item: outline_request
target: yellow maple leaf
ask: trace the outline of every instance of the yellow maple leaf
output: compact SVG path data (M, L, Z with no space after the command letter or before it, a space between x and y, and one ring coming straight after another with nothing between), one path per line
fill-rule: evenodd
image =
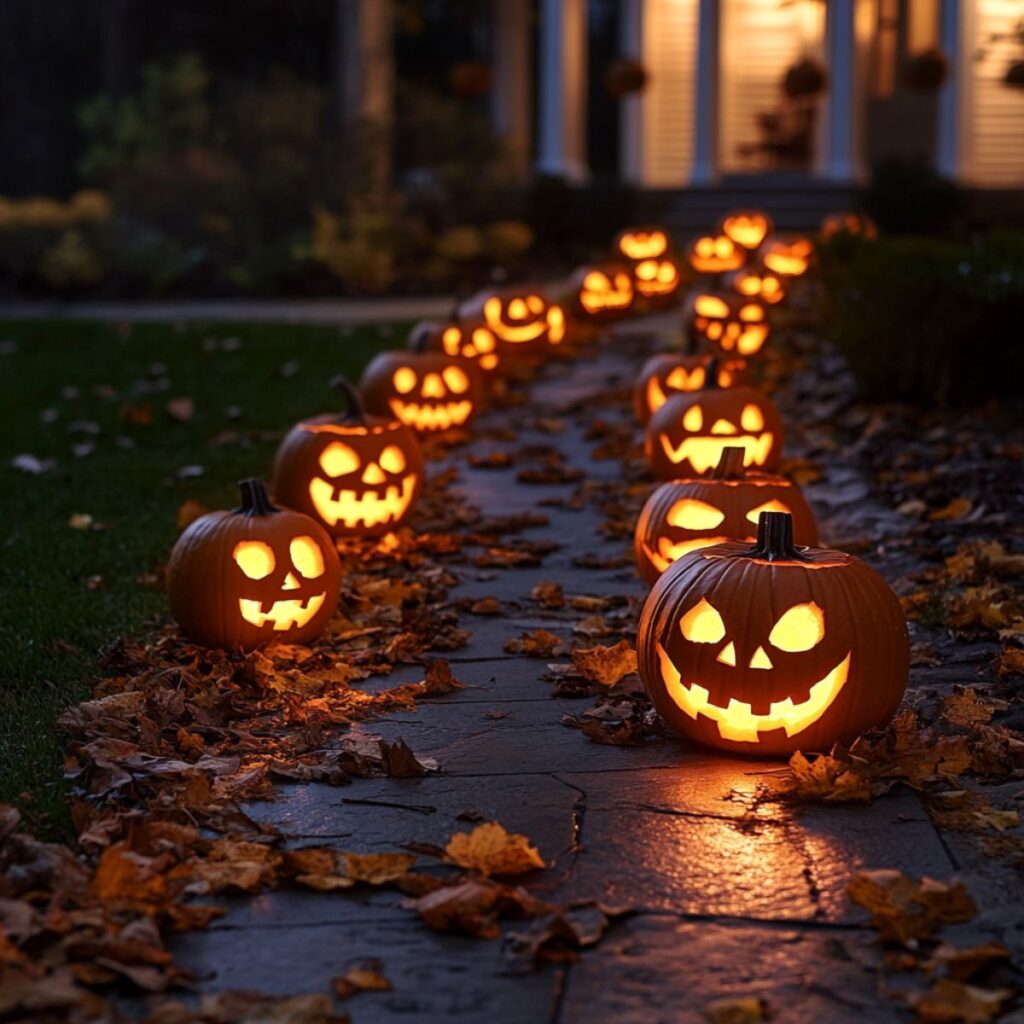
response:
M546 866L542 856L525 835L509 833L500 823L490 822L478 825L471 833L457 833L452 836L445 849L447 859L462 867L476 871L485 876L500 875L515 875Z

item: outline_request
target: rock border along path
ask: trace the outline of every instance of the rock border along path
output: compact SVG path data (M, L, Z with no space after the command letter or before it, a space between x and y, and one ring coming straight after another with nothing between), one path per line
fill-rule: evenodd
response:
M485 437L450 453L459 475L456 488L487 516L542 511L550 520L524 536L559 544L538 568L461 569L451 599L497 597L506 611L501 617L461 616L473 638L448 658L465 689L358 727L358 732L406 740L418 756L436 757L442 773L422 778L365 780L344 789L315 784L283 786L278 800L245 808L254 818L274 823L295 847L329 840L354 851L383 852L412 841L443 845L454 831L471 828L457 817L469 808L531 838L551 867L530 885L540 896L560 901L586 897L637 908L576 963L544 967L525 975L508 975L501 942L437 934L425 929L392 890L338 895L284 890L231 901L229 912L207 930L180 935L171 946L177 960L198 973L202 992L244 988L278 995L330 991L331 979L356 961L379 957L394 989L362 994L345 1006L359 1024L418 1020L535 1024L542 1021L697 1022L711 1000L747 995L767 999L775 1019L789 1023L902 1021L906 1016L878 989L876 936L844 893L853 872L885 866L946 880L961 868L915 795L905 790L867 806L813 807L800 812L758 800L759 784L782 764L725 758L665 739L634 748L597 745L561 723L563 714L583 712L593 700L553 700L544 661L504 653L505 641L540 626L573 641L569 614L540 612L529 591L541 580L558 580L568 594L625 594L641 600L646 590L631 567L596 570L574 566L576 556L621 554L627 542L600 534L600 514L588 503L578 510L542 502L573 495L574 483L530 486L515 482L515 469L474 469L466 458L503 446ZM566 413L634 380L641 352L612 341L593 358L549 365L534 386L529 407L485 414L481 427L509 424L519 432L516 445L551 444L593 481L616 477L620 463L594 460L584 434L590 415ZM865 482L841 465L809 490L828 542L889 523L889 512L873 504ZM404 666L374 687L422 678L421 666ZM565 417L563 433L541 433L532 425L543 415ZM830 366L830 379L842 377L842 365ZM620 415L602 406L603 419Z

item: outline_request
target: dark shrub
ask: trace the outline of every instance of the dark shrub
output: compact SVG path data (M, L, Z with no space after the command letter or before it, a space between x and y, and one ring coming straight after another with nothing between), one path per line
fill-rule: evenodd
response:
M995 397L1018 397L1024 377L1024 347L1021 343L1021 325L1024 314L1024 232L993 234L973 245L919 238L889 238L870 243L847 237L821 245L820 257L830 335L844 352L865 396L875 399L899 399L922 403L967 404Z
M963 192L953 183L937 174L927 163L896 159L879 162L873 169L871 179L865 194L866 209L876 221L883 232L891 233L938 234L950 231L964 210L965 200Z

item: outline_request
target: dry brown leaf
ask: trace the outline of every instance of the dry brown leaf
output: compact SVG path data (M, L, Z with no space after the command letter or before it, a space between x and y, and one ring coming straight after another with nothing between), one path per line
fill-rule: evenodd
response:
M1014 995L1013 990L1007 988L991 989L972 986L952 979L940 979L928 992L908 994L907 1002L915 1011L917 1021L921 1024L983 1024L996 1018L1005 1002Z
M532 846L528 838L520 834L510 834L500 823L489 822L478 825L471 833L458 832L453 835L444 850L448 860L462 867L476 871L485 876L505 876L521 874L537 868L545 868L545 863L538 850Z
M969 498L961 496L953 499L944 507L929 513L928 518L932 521L948 521L962 519L970 513L973 507L973 502Z
M503 612L503 607L500 601L494 597L484 597L474 602L469 609L472 614L483 616L500 616Z
M996 710L994 705L979 698L974 690L965 688L951 695L943 700L940 711L941 717L951 724L966 727L970 727L990 721Z
M543 608L552 610L563 608L566 603L564 589L560 583L553 581L542 581L534 586L531 591L531 598Z
M625 676L637 671L637 656L632 644L625 640L620 640L617 644L610 646L597 646L590 648L576 648L572 654L572 660L576 669L583 678L606 686L612 686Z
M540 628L531 633L523 633L518 639L510 639L505 642L504 647L505 652L541 658L549 658L568 652L569 646L559 636Z
M394 987L385 975L383 962L377 959L369 959L350 966L343 975L337 976L332 980L335 993L339 999L346 1000L361 992L370 991L389 991Z
M704 1013L710 1024L758 1024L767 1019L767 1006L763 999L753 996L747 997L731 997L712 1001L705 1006Z

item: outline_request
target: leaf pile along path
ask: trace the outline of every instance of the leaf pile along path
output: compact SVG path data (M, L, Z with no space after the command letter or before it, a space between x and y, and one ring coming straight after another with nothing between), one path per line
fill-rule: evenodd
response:
M894 582L911 616L914 664L906 708L886 732L828 756L797 755L791 765L714 756L664 735L635 677L634 631L645 589L632 568L634 518L650 487L630 409L631 382L652 341L643 324L608 338L590 357L548 366L528 390L513 391L472 434L435 450L431 483L413 529L378 547L352 547L338 619L313 648L275 647L246 656L201 651L170 630L148 645L123 640L111 646L96 698L65 713L79 842L74 852L20 834L13 810L0 815L0 1020L299 1021L655 1021L986 1021L1013 1007L1021 983L1014 961L1024 952L1024 910L1016 899L1024 857L1019 815L1024 769L1024 706L1021 701L1024 561L1011 515L1021 487L1005 466L1020 455L1021 437L987 437L984 423L857 406L842 361L793 322L783 352L768 358L767 373L790 425L787 466L817 508L825 542L861 554Z

